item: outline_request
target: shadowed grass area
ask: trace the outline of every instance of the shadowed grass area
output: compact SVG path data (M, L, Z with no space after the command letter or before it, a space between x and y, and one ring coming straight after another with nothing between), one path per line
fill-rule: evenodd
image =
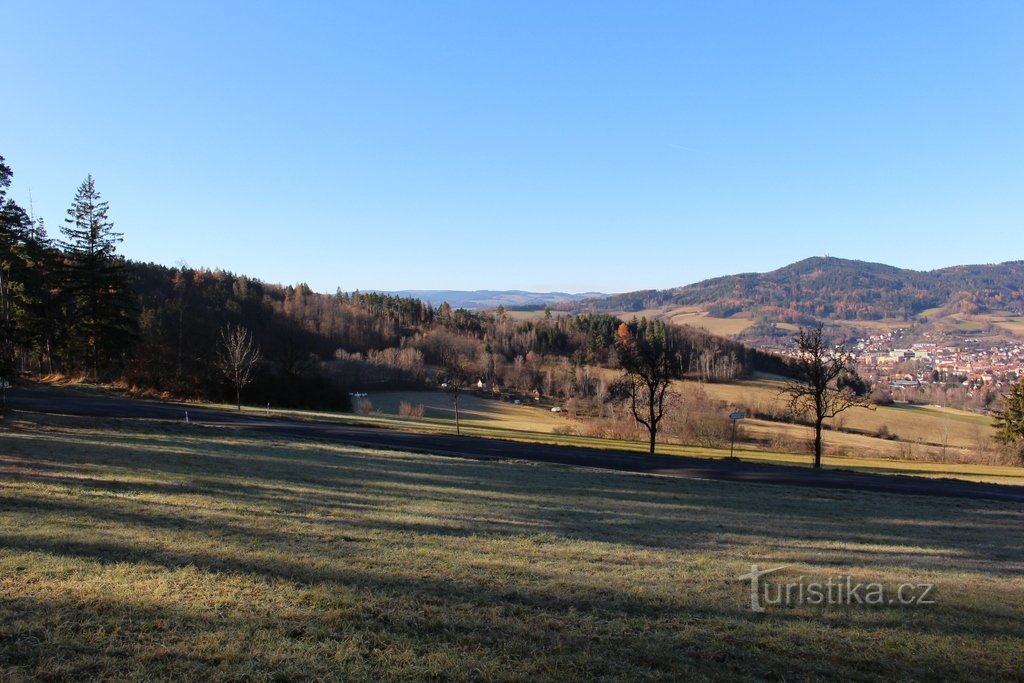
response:
M0 444L0 678L290 679L294 678L401 679L727 678L743 680L828 678L1004 680L1021 676L1024 604L1024 507L984 502L669 479L524 464L467 461L292 440L269 440L238 431L141 421L30 417L5 425ZM789 565L779 580L821 580L839 575L886 584L935 582L934 605L910 607L776 607L761 615L749 611L748 583L735 579L752 565Z

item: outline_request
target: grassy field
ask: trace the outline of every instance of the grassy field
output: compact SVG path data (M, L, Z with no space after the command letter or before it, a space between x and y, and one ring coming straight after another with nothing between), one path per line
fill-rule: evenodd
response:
M985 445L994 435L991 419L974 413L932 406L898 404L891 406L880 406L874 409L854 408L842 414L833 423L852 433L830 431L825 434L826 447L833 452L849 451L889 458L903 458L909 449L947 459L965 458ZM704 389L708 395L731 406L743 406L763 413L782 409L786 399L779 394L784 384L777 380L764 379L724 384L705 384ZM764 421L751 421L744 423L750 433L761 436L784 435L807 438L809 428ZM896 437L898 441L870 437L884 429Z
M930 477L945 477L984 482L1024 485L1024 467L977 461L972 445L956 446L951 435L948 448L919 441L891 441L861 434L827 431L824 436L826 451L822 461L825 468ZM464 394L460 399L463 435L538 443L639 452L647 452L646 441L591 437L566 432L566 428L576 429L584 423L535 405L521 405ZM369 398L376 412L369 415L281 409L272 411L272 415L418 432L455 434L454 413L446 393L425 391L392 391L372 393ZM806 450L812 434L810 427L748 418L741 423L745 441L738 442L734 456L745 461L810 467L812 461ZM987 434L991 428L982 416L936 408L902 407L878 409L883 416L891 412L905 421L898 423L901 439L914 434L923 439L947 433L968 442L978 433ZM728 407L746 401L776 401L778 383L773 380L758 380L743 383L703 385L708 393ZM657 446L660 454L715 458L729 457L730 448L662 442ZM424 418L399 417L396 412L401 401L424 406ZM865 429L874 427L871 410L856 411L866 413L853 420L867 420ZM247 409L260 415L264 411Z
M857 408L844 413L837 422L847 431L825 431L824 438L826 453L825 466L865 471L951 477L999 483L1024 484L1024 468L984 462L978 454L993 435L990 418L972 413L938 407L897 404L871 410ZM595 439L556 433L583 423L532 405L519 405L464 395L463 425L466 433L479 436L641 451L645 444L611 439ZM382 415L344 417L340 419L394 428L428 431L450 431L453 414L449 398L441 392L380 392L371 396L374 408L382 410ZM797 465L808 465L807 449L812 433L808 426L754 419L743 420L737 456L744 460ZM768 410L781 405L779 380L767 378L736 383L700 385L709 396L722 402L725 412L736 406ZM728 456L728 449L666 443L659 447L663 453L716 457ZM396 417L399 401L425 405L425 419L402 419ZM898 440L875 437L883 427Z
M565 425L565 418L551 412L549 408L542 408L479 397L467 392L460 395L459 402L460 423L469 428L481 428L499 426L504 429L523 431L550 432L556 428ZM454 407L449 395L442 391L379 391L367 398L375 410L387 415L398 415L401 402L406 402L413 406L423 405L425 418L429 421L455 421Z
M986 482L1024 485L1024 467L1002 463L995 456L985 459L980 450L994 434L989 419L976 414L931 406L898 405L875 410L853 409L839 418L844 429L861 432L825 431L825 468L933 477L947 477ZM465 393L460 397L462 433L466 435L531 442L641 452L646 452L646 441L580 436L586 418L577 420L528 401L520 405ZM374 409L370 415L301 410L273 409L271 415L431 433L454 433L454 410L447 394L439 391L408 390L374 392L368 397ZM745 461L810 466L808 448L812 433L807 426L747 418L742 425L734 456ZM724 413L737 406L766 410L779 403L780 381L768 376L736 383L700 385L712 398L721 401ZM731 454L727 444L717 446L662 442L658 445L658 453L723 459ZM399 417L399 406L403 401L424 408L424 417ZM87 386L70 386L63 389L101 396L104 391ZM883 425L899 440L884 439L873 436ZM247 407L248 412L263 415L264 410ZM217 407L234 410L234 406L213 404Z
M94 421L83 418L21 418L0 431L0 590L0 679L169 678L192 680L350 679L355 680L620 678L1010 680L1022 676L1024 636L1024 507L991 503L636 476L516 463L486 463L286 440L269 440L239 431L140 421ZM903 582L933 583L935 604L911 606L777 606L760 615L749 611L749 583L736 579L751 566L789 565L779 580L822 580L845 575L891 588Z

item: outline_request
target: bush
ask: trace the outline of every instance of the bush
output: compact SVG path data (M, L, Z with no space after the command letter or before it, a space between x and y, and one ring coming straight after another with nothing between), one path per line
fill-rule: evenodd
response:
M406 401L401 401L399 405L399 414L401 417L414 418L422 418L424 415L424 407L422 403L418 404L415 406Z
M895 441L899 440L899 436L891 432L886 424L881 424L883 425L879 426L874 435L877 438Z
M358 408L358 412L365 416L371 414L373 411L373 406L371 401L364 398L359 400L357 410Z

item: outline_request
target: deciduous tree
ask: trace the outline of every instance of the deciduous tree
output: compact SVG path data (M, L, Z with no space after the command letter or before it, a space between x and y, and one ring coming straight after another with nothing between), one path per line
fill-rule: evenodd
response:
M255 345L248 330L243 327L229 325L221 331L217 364L218 370L232 386L235 392L237 409L241 411L241 391L255 380L256 370L261 359L260 351Z
M814 451L814 468L820 468L822 448L822 431L824 420L833 418L840 413L854 406L869 406L869 401L865 395L857 393L856 388L862 386L855 372L852 355L844 346L830 347L823 338L823 327L819 325L811 330L801 328L796 337L796 355L792 362L800 378L789 382L782 393L789 398L789 409L796 414L808 414L812 418L815 432Z
M672 380L680 376L686 364L683 358L683 347L673 330L660 321L643 319L638 322L634 319L631 324L622 323L616 331L616 346L619 353L621 366L624 371L632 414L635 420L646 428L649 434L649 452L654 454L660 423L664 416Z
M448 347L442 350L442 362L443 370L438 377L439 384L448 394L452 402L455 414L456 434L461 436L460 413L459 399L462 393L469 385L469 374L467 361L456 349Z

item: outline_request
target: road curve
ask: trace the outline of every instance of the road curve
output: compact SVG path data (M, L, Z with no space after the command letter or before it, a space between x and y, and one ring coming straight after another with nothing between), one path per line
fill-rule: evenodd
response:
M445 456L479 459L514 459L666 476L907 494L985 499L1024 503L1024 486L1004 485L897 475L874 474L830 469L818 470L797 467L680 456L661 456L577 447L526 443L482 438L425 434L343 425L329 422L307 421L204 408L186 404L126 399L93 393L44 387L18 388L7 392L8 408L19 411L111 418L135 418L182 421L187 410L190 421L201 424L241 428L277 435L328 440L373 448L421 452Z

